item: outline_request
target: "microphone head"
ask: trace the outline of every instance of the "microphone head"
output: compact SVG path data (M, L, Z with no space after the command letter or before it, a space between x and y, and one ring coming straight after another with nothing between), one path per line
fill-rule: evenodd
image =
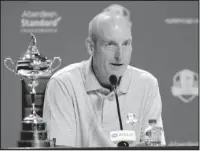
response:
M115 75L111 75L109 79L109 80L112 86L113 84L115 86L117 83L117 77Z
M129 147L129 143L125 141L122 141L118 143L117 146L120 147Z

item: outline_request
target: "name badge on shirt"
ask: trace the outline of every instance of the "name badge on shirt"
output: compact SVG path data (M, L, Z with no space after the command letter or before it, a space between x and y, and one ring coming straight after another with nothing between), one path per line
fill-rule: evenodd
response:
M121 130L117 131L111 131L110 134L110 140L115 143L117 143L121 141L126 141L130 143L135 142L136 140L136 135L135 131L131 130Z

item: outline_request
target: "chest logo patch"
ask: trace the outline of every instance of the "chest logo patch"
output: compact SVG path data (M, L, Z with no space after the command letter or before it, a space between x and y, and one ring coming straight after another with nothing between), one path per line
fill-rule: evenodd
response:
M134 113L127 113L126 118L126 123L131 125L134 126L135 124L136 122L137 124L138 120L135 115Z

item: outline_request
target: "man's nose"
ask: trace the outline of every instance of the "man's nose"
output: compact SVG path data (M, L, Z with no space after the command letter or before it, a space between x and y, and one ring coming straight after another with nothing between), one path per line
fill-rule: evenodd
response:
M116 49L115 56L116 61L121 61L121 60L123 56L122 48L119 48L117 51Z

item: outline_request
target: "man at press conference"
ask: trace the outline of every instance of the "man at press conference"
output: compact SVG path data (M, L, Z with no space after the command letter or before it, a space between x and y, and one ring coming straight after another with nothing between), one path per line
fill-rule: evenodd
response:
M158 125L163 128L162 117L162 104L159 89L158 81L152 74L144 70L129 65L131 58L132 50L132 32L131 34L132 23L130 19L130 11L120 5L115 4L108 7L99 14L94 17L89 24L89 32L86 41L86 47L90 55L88 60L72 64L65 67L54 74L49 81L46 88L43 112L43 118L47 125L49 132L50 139L56 138L56 145L75 147L115 147L120 146L120 140L115 139L113 134L122 134L131 135L132 140L121 141L121 143L130 146L136 146L143 143L145 131L149 124L149 120L155 119ZM165 146L165 137L163 132L161 144Z

